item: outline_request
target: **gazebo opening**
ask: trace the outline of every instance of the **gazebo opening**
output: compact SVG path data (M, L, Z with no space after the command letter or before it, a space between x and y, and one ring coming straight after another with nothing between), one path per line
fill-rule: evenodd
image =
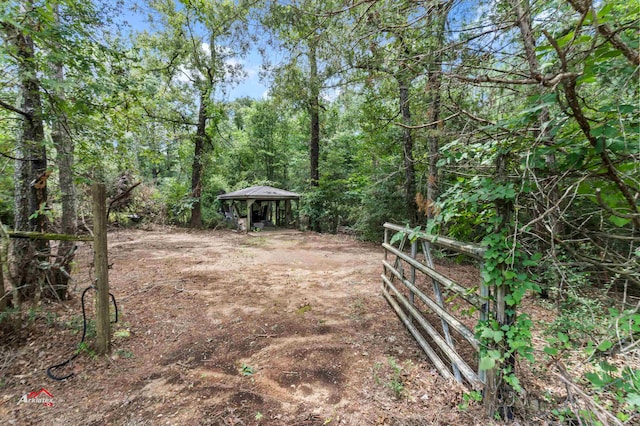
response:
M222 202L222 208L226 218L236 224L238 229L246 231L274 227L298 227L298 206L300 195L296 193L268 186L254 186L237 191L220 195L216 198ZM296 203L292 207L292 201Z

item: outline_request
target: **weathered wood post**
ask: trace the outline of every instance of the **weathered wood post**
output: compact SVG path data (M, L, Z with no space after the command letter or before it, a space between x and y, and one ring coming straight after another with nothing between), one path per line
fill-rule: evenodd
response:
M418 241L417 239L411 242L411 258L417 261L418 245ZM416 285L416 268L412 263L410 271L410 281L412 285ZM415 294L411 289L409 292L409 300L412 305L415 305Z
M291 200L285 200L285 207L284 205L285 213L284 212L286 228L290 226L293 220L292 211L292 205ZM298 228L297 225L296 228Z
M514 389L502 379L501 374L497 369L509 368L515 375L515 354L511 353L501 366L497 366L487 372L484 396L485 406L488 416L493 418L497 412L503 420L511 420L513 416L513 409L512 405ZM509 309L506 304L507 297L511 294L511 290L505 282L499 285L494 283L494 301L493 312L500 327L511 327L516 319L515 307ZM500 220L500 227L507 230L505 239L514 233L512 221L514 211L513 200L506 198L498 198L494 201L497 215ZM496 167L495 176L496 182L508 183L508 166L510 159L510 153L506 150L499 153L496 159ZM503 354L509 352L508 342L504 340L495 344L493 348ZM502 273L507 266L502 263L497 265Z
M384 237L383 242L384 244L388 244L389 242L389 232L387 228L384 228ZM388 253L386 249L385 248L384 255L384 260L387 261L388 259Z
M489 313L491 308L490 299L491 295L490 288L489 284L485 282L484 278L481 277L480 291L480 295L482 303L482 308L479 315L479 320L483 322L487 321L489 318ZM487 389L492 389L495 385L495 367L489 371L478 368L478 375L481 381L486 385ZM484 266L484 260L482 264Z
M252 223L252 205L254 204L255 200L251 199L247 200L247 218L246 233L251 232L253 224Z
M4 265L4 257L2 245L2 237L0 234L0 313L4 312L7 308L7 298L6 300L7 293L5 290L3 271ZM2 225L0 222L0 228Z
M94 262L96 273L97 300L96 314L97 350L99 354L108 354L110 351L110 340L111 334L110 326L108 268L107 237L106 196L105 184L95 183L92 188L93 200L94 242Z
M2 290L0 304L0 312L6 311L8 307L8 302L7 298L10 292L13 294L13 307L20 307L20 301L18 291L9 281L5 284L4 277L4 266L7 265L7 271L8 267L9 239L10 237L3 224L0 221L0 292ZM5 287L7 284L9 288Z

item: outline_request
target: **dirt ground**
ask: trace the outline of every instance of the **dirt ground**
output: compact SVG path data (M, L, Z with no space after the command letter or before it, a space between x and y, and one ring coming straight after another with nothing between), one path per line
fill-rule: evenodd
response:
M382 248L354 241L351 237L289 231L265 232L247 235L226 231L188 231L158 228L152 231L130 230L109 233L110 287L118 303L119 321L114 326L111 357L96 357L90 343L70 366L54 372L60 376L72 371L76 374L66 381L53 381L46 376L46 367L66 360L77 346L82 328L80 294L89 282L91 252L88 246L80 248L72 300L59 304L44 305L32 311L31 320L20 332L4 337L0 357L0 425L46 424L51 425L323 425L429 424L456 425L486 424L478 407L459 409L464 389L440 379L380 293ZM33 403L18 403L23 395L44 388L53 396L53 406ZM87 304L89 318L93 315L93 296Z

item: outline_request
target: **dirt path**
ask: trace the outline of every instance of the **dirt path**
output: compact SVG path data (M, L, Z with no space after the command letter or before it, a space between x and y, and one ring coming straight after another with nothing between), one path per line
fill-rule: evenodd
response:
M91 357L87 350L74 363L75 377L62 382L51 381L44 373L47 366L65 359L79 339L79 296L61 306L45 307L35 313L33 324L7 340L0 355L0 371L5 375L0 388L0 424L133 425L261 424L265 425L474 424L473 413L458 410L462 392L436 375L379 292L382 249L343 237L294 232L265 232L250 236L228 232L122 231L110 234L111 290L117 298L121 319L115 326L112 358ZM23 394L45 387L54 397L54 407L17 403ZM89 262L89 249L83 249L79 264ZM79 267L79 275L86 274L86 267ZM78 296L84 284L78 284Z

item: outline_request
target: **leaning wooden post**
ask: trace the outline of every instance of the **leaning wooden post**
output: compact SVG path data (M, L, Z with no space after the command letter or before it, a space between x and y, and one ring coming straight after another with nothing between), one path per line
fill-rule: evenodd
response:
M417 261L418 243L417 239L411 242L411 258ZM415 285L416 281L416 268L412 263L410 271L410 280L411 284ZM414 292L410 289L409 296L410 304L415 305L415 296Z
M105 185L97 183L92 187L93 199L94 245L94 262L96 273L97 300L96 315L97 350L99 354L106 354L110 353L110 336L111 338L110 326L108 268L107 241L106 193Z
M389 242L389 232L387 228L384 228L384 238L383 240L384 244L388 244ZM386 249L385 248L384 255L384 260L386 261L388 258L388 254Z
M486 322L489 318L489 313L491 309L490 300L491 294L489 284L481 277L480 291L480 295L482 303L482 308L480 312L479 318L481 322ZM489 371L478 368L478 375L481 381L485 384L488 389L492 389L495 385L495 367Z
M3 278L4 258L2 244L1 240L2 236L0 236L0 313L6 312L7 306L7 298L6 300L7 292L5 291L4 276ZM2 225L0 222L0 228Z

